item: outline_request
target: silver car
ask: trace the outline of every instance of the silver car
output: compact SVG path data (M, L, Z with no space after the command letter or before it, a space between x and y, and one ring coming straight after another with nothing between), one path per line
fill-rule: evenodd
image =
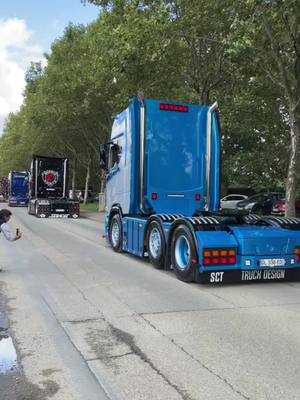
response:
M248 196L239 194L229 194L221 199L221 208L224 209L235 209L237 205L237 203L248 198Z

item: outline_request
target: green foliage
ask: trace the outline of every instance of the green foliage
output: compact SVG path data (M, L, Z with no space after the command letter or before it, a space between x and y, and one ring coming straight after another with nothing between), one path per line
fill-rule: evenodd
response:
M70 157L72 168L76 168L79 186L83 187L87 167L91 165L92 180L98 184L97 157L98 145L108 139L113 116L127 106L130 97L140 95L147 97L208 104L218 99L221 111L223 151L223 180L226 186L238 184L269 187L283 186L289 157L289 121L290 93L300 93L296 77L299 73L300 63L297 58L297 49L291 45L291 37L296 36L299 23L299 2L295 0L278 1L246 0L239 2L228 0L209 2L202 0L82 0L97 5L101 8L99 19L86 27L70 25L66 28L63 36L52 44L51 53L47 56L47 66L43 69L40 63L31 64L26 75L26 85L24 103L20 111L9 117L0 144L0 174L5 174L11 169L28 169L32 153L37 153ZM277 50L283 63L286 82L276 59ZM272 32L273 42L268 34L268 26Z

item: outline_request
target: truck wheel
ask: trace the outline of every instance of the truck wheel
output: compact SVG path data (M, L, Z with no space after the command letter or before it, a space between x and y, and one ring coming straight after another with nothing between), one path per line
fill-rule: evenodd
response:
M191 282L195 281L196 273L196 267L194 263L197 258L197 253L192 235L188 227L184 225L181 225L177 228L176 228L171 240L171 249L170 247L171 263L177 278L185 282Z
M38 207L38 205L36 201L34 208L35 208L34 211L35 216L39 218Z
M123 251L122 250L122 224L121 219L119 214L115 214L112 218L110 225L109 233L109 237L111 245L114 251L119 252Z
M157 221L152 221L149 226L147 236L147 248L149 256L150 261L156 269L164 269L165 255L165 241L164 234L162 230L161 226Z

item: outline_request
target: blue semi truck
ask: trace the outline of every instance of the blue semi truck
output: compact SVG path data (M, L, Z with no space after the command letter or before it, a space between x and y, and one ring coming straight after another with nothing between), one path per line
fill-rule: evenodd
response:
M13 206L22 206L26 207L28 205L29 197L29 173L25 171L10 171L8 178L8 205L12 207Z
M296 218L265 217L261 216L240 214L223 215L220 211L221 146L219 117L216 103L211 106L206 106L149 100L132 99L128 108L115 118L110 141L100 146L100 168L102 177L106 180L106 212L105 229L107 240L116 252L126 252L141 257L148 257L155 268L162 269L173 269L179 279L186 282L198 281L202 282L219 283L235 280L244 281L298 280L300 273L300 220Z

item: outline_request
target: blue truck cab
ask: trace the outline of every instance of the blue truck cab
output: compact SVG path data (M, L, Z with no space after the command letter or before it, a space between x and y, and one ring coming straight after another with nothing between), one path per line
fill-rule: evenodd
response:
M152 100L142 100L133 98L128 108L114 119L110 141L100 147L100 168L102 177L106 180L106 218L105 227L106 237L114 251L130 253L140 257L148 257L153 265L159 269L173 269L178 278L186 282L196 281L216 283L220 283L235 279L243 281L261 281L291 279L298 279L300 267L300 220L295 218L261 217L254 215L223 215L220 211L220 187L221 153L220 126L216 102L211 106L204 106Z
M8 206L22 206L27 207L29 199L29 172L25 171L10 171L8 178Z

